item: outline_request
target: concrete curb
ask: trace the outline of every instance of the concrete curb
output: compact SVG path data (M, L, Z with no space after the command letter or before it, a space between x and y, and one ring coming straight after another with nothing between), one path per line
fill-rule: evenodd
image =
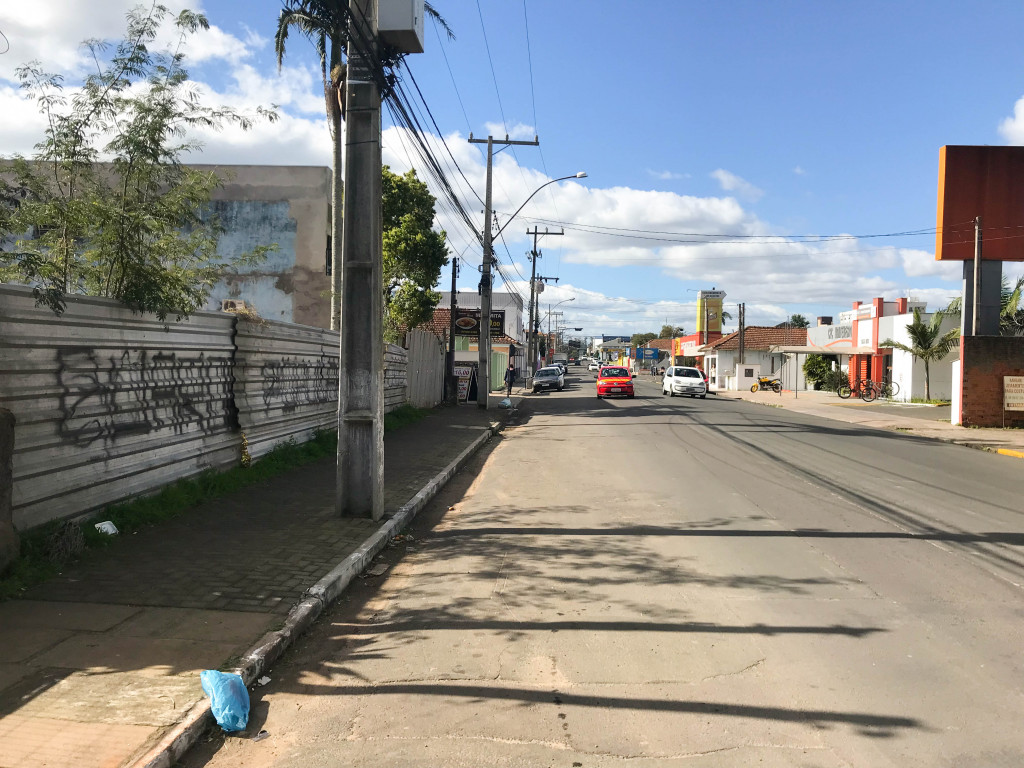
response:
M395 535L403 529L461 468L472 455L500 430L500 425L493 423L443 470L433 478L408 502L401 507L353 552L305 592L299 603L290 610L281 629L267 633L244 655L242 664L235 670L249 688L283 653L290 645L310 627L328 605L333 602ZM143 755L128 764L128 768L171 768L200 737L212 721L209 699L204 698L193 705L180 722L165 732L156 745Z

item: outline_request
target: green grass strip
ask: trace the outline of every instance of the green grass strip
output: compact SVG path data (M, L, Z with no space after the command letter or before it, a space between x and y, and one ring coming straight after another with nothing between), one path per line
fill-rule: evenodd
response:
M12 563L0 578L0 601L17 597L30 588L56 575L85 552L100 549L115 542L117 538L96 531L93 522L111 520L123 536L177 517L204 502L221 498L250 485L285 474L294 469L337 455L337 433L333 430L319 430L308 442L298 443L292 440L281 443L247 467L238 466L223 470L210 470L195 477L176 481L151 495L109 506L102 511L76 523L53 521L21 534L20 557ZM384 416L384 431L388 432L416 423L430 414L431 410L404 405Z

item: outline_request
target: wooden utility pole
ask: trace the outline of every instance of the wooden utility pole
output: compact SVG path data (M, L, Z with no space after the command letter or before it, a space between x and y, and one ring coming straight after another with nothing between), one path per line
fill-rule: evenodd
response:
M738 306L739 322L739 334L738 338L739 346L739 364L741 365L745 364L745 304L741 302Z
M483 244L483 253L481 285L481 307L479 329L478 356L478 406L487 410L490 385L489 368L491 348L490 325L492 282L491 270L492 256L492 182L493 144L537 146L539 142L536 138L532 141L516 141L507 138L495 140L489 135L486 140L473 138L471 133L469 143L483 143L487 145L487 155Z
M343 516L378 518L383 516L383 402L382 195L380 95L374 72L377 42L376 0L350 0L349 37L353 40L369 37L364 46L349 46L345 94L344 232L342 245L341 306L339 374L338 451L336 486L336 511Z

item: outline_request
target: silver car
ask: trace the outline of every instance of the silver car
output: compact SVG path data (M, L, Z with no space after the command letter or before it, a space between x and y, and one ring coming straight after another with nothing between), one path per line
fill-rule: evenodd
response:
M687 395L694 397L706 398L707 390L703 375L699 368L684 366L672 366L667 369L663 378L662 393L671 397L677 395Z
M564 387L564 374L560 367L553 365L541 368L537 370L533 377L532 390L535 393L542 389L556 389L560 392Z

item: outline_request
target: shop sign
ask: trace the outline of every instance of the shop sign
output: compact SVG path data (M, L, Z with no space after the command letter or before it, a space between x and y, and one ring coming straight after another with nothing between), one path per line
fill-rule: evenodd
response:
M457 364L453 366L453 375L458 379L458 400L461 402L467 402L471 381L475 373L475 365L471 364Z
M1003 376L1003 398L1004 402L1003 406L1004 410L1024 410L1024 376Z
M466 309L456 308L455 329L456 336L479 337L480 309ZM505 310L493 310L490 316L490 333L492 337L504 335Z
M833 340L852 339L852 326L848 325L839 325L837 326L828 326L828 339Z

